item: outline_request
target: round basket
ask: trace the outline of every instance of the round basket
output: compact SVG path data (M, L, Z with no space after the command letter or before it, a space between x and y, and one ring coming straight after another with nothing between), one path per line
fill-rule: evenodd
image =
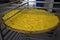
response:
M19 10L18 9L15 9L15 10L11 10L12 11L6 12L6 14L3 16L4 23L8 28L16 31L24 33L35 34L35 33L43 33L43 32L46 32L52 30L52 29L56 28L57 24L59 23L59 19L57 15L55 15L54 13L51 13L45 10L42 10L42 9L35 9L35 8L25 8L24 10L21 11L21 12L18 12ZM15 13L18 13L16 15L10 18L9 18L11 15L14 15ZM6 19L8 19L6 22ZM8 19L9 18L9 19Z

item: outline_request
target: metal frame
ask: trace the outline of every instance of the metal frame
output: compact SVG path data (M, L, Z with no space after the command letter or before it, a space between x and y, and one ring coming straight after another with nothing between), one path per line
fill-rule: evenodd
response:
M29 1L25 1L29 3L29 2L33 2L37 3L35 2L39 3L43 3L45 5L42 7L36 7L36 5L35 3L35 8L41 8L46 9L51 12L52 12L52 9L60 9L60 8L53 8L53 4L60 4L60 2L54 2L54 0L50 0L49 2L49 0L41 1L31 1L27 0ZM11 2L4 5L1 5L0 7L12 8L15 8L13 7L6 7L9 5L16 5L17 6L21 4L12 4L15 2ZM28 5L29 7L29 4ZM34 7L34 6L33 5L33 7Z

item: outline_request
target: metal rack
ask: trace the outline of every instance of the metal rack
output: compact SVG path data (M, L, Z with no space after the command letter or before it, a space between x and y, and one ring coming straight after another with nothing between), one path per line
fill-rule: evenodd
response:
M57 30L59 28L60 25L59 26L57 26L58 28L54 29L48 32L42 33L41 34L31 35L30 34L24 34L19 32L19 33L15 31L8 29L8 28L6 28L6 26L3 24L0 25L0 40L57 40L56 35L58 34ZM0 6L3 9L4 7L5 9L9 9L4 12L8 11L13 9L16 9L16 8L21 8L21 6L24 6L23 9L24 7L29 7L29 4L27 4L28 2L30 2L30 1L28 1L21 4L14 4L14 2L10 2L11 3L3 4ZM52 12L52 9L56 10L55 9L60 9L60 8L53 8L53 4L60 4L60 2L47 2L47 1L36 1L36 2L38 2L38 3L45 3L44 7L37 7L35 6L35 8L43 8L43 9L47 9L48 11ZM1 12L2 14L0 14L0 15L3 15L5 13ZM55 13L60 16L59 13ZM2 21L2 18L0 18L0 21ZM31 2L35 2L35 1L31 1ZM14 16L12 15L11 17ZM27 5L25 5L26 3ZM45 5L47 5L46 7ZM49 4L49 5L48 5ZM24 5L25 5L25 6ZM34 6L33 6L34 7ZM51 7L50 6L51 6ZM8 19L9 19L9 18ZM0 22L1 23L1 22Z

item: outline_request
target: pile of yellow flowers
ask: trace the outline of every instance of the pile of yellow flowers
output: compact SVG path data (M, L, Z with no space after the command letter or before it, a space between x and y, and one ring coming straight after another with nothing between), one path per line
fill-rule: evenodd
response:
M50 12L40 9L40 10L33 8L28 8L30 9L26 8L25 9L14 16L9 19L10 20L5 21L5 24L11 28L21 31L33 32L37 32L40 31L38 32L42 31L46 31L53 28L58 24L59 20L59 18L55 15L52 13L48 13ZM6 20L7 18L15 13L16 13L20 10L16 9L8 12L7 12L3 18L3 20Z

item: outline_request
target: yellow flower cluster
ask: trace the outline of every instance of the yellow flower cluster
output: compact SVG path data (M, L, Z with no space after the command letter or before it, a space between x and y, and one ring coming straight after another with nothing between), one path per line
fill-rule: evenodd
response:
M40 31L45 31L53 28L57 25L59 21L58 17L53 14L54 13L49 13L48 11L42 10L40 8L40 10L32 8L26 9L28 8L24 9L24 10L20 12L16 15L9 19L10 20L5 21L5 24L14 29L16 29L22 31L27 31L31 32ZM3 18L5 20L6 19L10 16L20 10L15 9L17 10L13 10L7 13Z

